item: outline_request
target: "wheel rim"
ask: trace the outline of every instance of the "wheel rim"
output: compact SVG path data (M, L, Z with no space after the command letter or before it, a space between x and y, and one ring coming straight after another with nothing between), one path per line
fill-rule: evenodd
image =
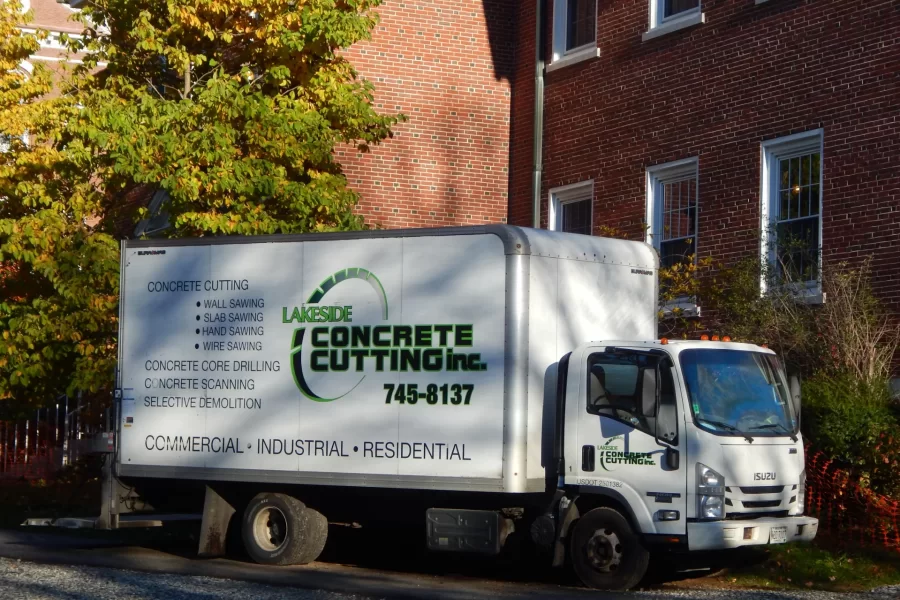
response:
M254 537L258 546L264 550L269 552L277 550L283 546L287 538L287 520L283 512L276 507L268 507L258 512L254 520L253 531Z
M602 573L612 573L618 570L623 557L623 547L618 535L614 530L606 528L595 530L584 547L587 563L595 570Z

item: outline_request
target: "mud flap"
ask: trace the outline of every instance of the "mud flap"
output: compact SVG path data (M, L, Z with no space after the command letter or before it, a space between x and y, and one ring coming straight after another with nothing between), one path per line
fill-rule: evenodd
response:
M217 557L225 555L228 528L232 517L237 510L215 490L209 486L206 486L204 505L198 551L200 557Z
M561 502L559 510L560 514L558 521L560 524L553 550L553 554L552 567L559 567L565 565L566 549L566 542L572 523L580 517L580 512L575 503L574 498L565 507Z

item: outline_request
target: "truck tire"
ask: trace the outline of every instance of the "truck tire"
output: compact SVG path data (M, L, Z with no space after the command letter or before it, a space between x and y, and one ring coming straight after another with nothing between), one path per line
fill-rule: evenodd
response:
M306 564L313 561L322 553L327 537L327 519L320 513L307 507L295 498L284 494L270 493L260 493L250 502L244 513L242 528L242 535L245 548L251 559L261 564L280 565Z
M649 563L649 553L642 545L639 538L627 521L619 512L611 508L602 507L591 510L574 523L570 537L570 557L575 573L586 586L596 589L615 590L627 590L637 585L646 573Z

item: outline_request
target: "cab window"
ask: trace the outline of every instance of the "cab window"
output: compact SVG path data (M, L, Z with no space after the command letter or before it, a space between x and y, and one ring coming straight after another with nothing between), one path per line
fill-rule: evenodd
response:
M666 357L645 353L616 352L612 353L593 353L588 359L588 386L587 411L592 414L609 417L625 423L654 436L656 425L656 397L658 389L661 405L672 411L675 406L675 389L670 360Z

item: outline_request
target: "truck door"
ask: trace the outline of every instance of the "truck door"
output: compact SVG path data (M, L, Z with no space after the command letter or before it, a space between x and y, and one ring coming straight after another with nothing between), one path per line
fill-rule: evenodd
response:
M581 391L580 405L577 410L577 453L572 462L577 462L577 481L583 492L597 491L618 492L630 503L637 501L644 502L657 534L684 534L686 530L686 490L687 480L684 461L684 435L679 435L676 372L667 353L589 347L583 356L586 361L586 378L579 387Z

